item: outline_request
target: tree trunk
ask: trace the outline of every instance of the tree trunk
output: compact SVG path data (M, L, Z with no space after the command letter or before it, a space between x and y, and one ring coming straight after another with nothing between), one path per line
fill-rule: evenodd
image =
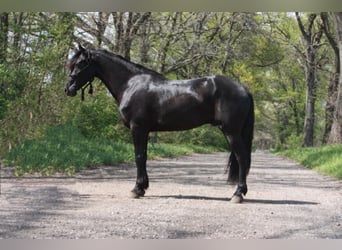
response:
M146 23L151 16L151 12L138 13L130 12L114 12L112 14L116 31L114 51L120 54L127 59L130 60L131 55L130 54L133 40L137 34L142 25Z
M172 20L170 29L169 30L166 37L165 38L165 44L163 45L159 54L159 60L158 60L160 63L159 71L163 74L165 72L166 68L166 60L168 51L171 43L174 38L173 38L175 30L180 28L177 24L178 17L180 16L180 12L176 12L169 18Z
M338 47L336 33L331 24L332 22L331 18L329 18L333 16L325 12L321 12L321 18L323 22L324 32L334 52L335 62L335 68L330 81L328 88L328 94L325 115L325 129L323 139L323 144L329 143L329 139L332 127L335 108L337 96L339 79L340 73L340 62L339 49Z
M300 116L297 104L297 100L295 99L294 99L290 101L289 104L292 109L293 113L293 116L295 120L296 136L299 136L301 133L301 127L299 119L299 115ZM294 91L294 93L297 89L297 84L295 79L292 79L292 91Z
M96 25L96 43L95 41L96 47L101 47L104 37L105 31L107 27L108 23L108 21L110 14L101 12L98 13L98 18L96 21L94 17L94 21Z
M338 72L337 70L335 74L333 74L328 87L328 94L326 106L325 121L325 129L323 139L323 143L325 144L329 144L330 142L329 143L330 134L332 129L333 119L336 107L337 94L338 90L339 77L340 73L337 73L340 71L340 67L338 63Z
M315 51L309 47L306 51L307 60L306 67L306 97L305 112L304 127L304 131L303 146L313 146L314 142L314 133L315 113L316 91L317 86L316 75L316 67L315 62L316 60L315 55Z
M320 25L319 30L314 31L315 25L315 20L317 16L316 14L310 14L307 25L307 30L304 26L298 12L296 12L296 16L297 22L304 39L306 47L305 52L305 56L306 62L305 66L306 88L306 103L305 107L304 130L304 136L302 146L309 147L314 145L314 137L315 115L316 90L317 88L317 64L316 57L317 51L320 45L320 41L323 33L323 25Z
M342 64L340 63L340 72L338 86L337 96L334 114L333 118L333 122L330 135L329 138L328 143L333 144L341 144L342 142L342 78L341 74L342 70ZM339 49L339 60L341 63L342 57L342 12L338 12L333 14L337 40L337 42Z
M0 64L5 62L6 60L7 48L8 44L8 40L9 22L9 17L8 13L0 13Z

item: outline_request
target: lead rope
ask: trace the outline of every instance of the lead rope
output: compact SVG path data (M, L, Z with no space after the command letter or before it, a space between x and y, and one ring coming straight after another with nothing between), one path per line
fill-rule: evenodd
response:
M85 96L84 92L87 87L89 86L88 94L92 95L93 93L94 92L92 83L93 79L87 83L81 90L81 101L84 101L85 100Z

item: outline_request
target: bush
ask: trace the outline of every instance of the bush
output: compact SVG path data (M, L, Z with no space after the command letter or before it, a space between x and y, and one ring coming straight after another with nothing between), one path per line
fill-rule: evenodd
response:
M222 150L226 150L229 146L225 137L221 131L217 128L210 125L203 125L203 126L189 130L176 132L158 133L158 142L176 144L187 144L196 145L202 147L211 147L216 148Z
M29 140L23 142L14 148L6 157L7 164L13 165L17 166L17 172L19 175L27 172L31 173L36 172L46 173L59 172L73 172L89 166L94 166L112 164L126 161L130 161L134 158L132 153L133 147L127 143L119 142L114 142L107 139L88 139L80 133L78 129L68 124L47 129L45 136L41 139Z
M33 173L38 172L44 175L50 175L56 172L62 172L72 175L76 172L87 167L93 167L103 165L112 165L124 162L130 162L134 161L134 149L132 144L105 138L87 138L75 127L69 124L58 126L47 128L45 135L41 138L33 140L27 140L17 145L6 157L6 164L16 166L16 175L22 175L25 173ZM178 144L174 145L166 144L149 144L148 153L148 158L170 157L197 152L206 153L204 152L217 151L212 147L203 147L199 146Z
M104 138L113 139L117 141L131 142L131 136L129 130L122 124L119 112L116 106L113 98L106 96L105 91L100 91L95 98L89 98L80 105L80 110L71 118L73 125L77 127L84 136L88 138Z

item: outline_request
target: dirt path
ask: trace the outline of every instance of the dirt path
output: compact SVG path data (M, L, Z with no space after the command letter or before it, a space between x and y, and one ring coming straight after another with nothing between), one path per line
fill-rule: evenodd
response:
M192 155L179 158L147 162L150 180L150 187L143 199L129 199L129 192L134 185L135 169L131 164L84 171L75 178L25 178L17 179L10 176L9 169L3 169L1 184L0 207L0 238L206 238L227 239L297 238L301 239L322 238L342 238L342 182L322 176L282 158L265 152L255 152L253 156L253 163L248 180L249 191L243 204L230 204L229 198L236 188L225 184L226 177L223 173L223 167L226 162L226 154Z

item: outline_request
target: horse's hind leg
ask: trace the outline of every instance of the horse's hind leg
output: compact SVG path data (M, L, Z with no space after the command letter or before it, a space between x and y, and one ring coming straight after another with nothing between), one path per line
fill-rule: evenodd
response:
M247 195L246 194L248 190L247 187L246 178L247 180L248 162L248 153L246 149L246 147L241 135L237 134L233 135L229 134L227 137L232 149L232 151L235 155L236 161L237 161L239 166L238 177L238 183L237 188L231 199L231 202L236 203L241 203L243 200L243 195Z

